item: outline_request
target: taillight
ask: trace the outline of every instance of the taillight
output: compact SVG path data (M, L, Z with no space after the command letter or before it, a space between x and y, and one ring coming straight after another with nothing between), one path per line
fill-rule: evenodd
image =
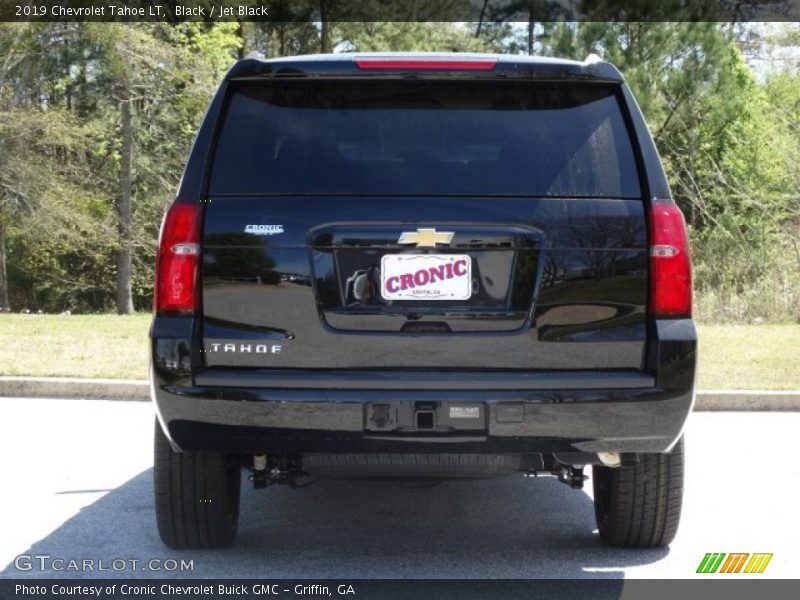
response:
M402 70L493 70L496 64L496 60L476 59L471 59L450 60L433 58L419 59L392 59L367 58L363 59L356 59L356 65L361 69Z
M691 317L692 309L692 279L690 254L685 221L682 213L674 202L655 199L651 204L650 221L650 310L658 317L676 318Z
M167 313L190 314L195 311L197 303L197 278L200 250L200 205L195 203L174 203L167 212L162 223L157 261L154 305L156 313Z

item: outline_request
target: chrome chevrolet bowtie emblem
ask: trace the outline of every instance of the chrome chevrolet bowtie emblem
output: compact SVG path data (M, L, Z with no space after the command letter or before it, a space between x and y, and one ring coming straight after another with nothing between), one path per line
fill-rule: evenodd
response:
M434 247L438 244L442 244L449 245L454 236L454 232L437 232L435 228L418 228L416 232L403 232L398 240L398 244L416 245L418 247Z

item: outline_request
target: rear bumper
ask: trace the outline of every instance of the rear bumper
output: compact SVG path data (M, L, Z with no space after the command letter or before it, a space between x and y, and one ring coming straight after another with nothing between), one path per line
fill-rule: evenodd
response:
M165 386L152 389L161 421L174 445L182 450L203 450L300 454L327 452L485 452L489 453L568 452L660 452L669 449L680 434L693 403L693 392L675 395L656 388L635 388L560 390L523 389L513 390L447 390L325 389L280 389L216 387L179 387ZM391 413L412 402L434 407L477 407L481 423L444 432L420 431L379 431L370 421L370 412L376 404L388 405Z
M681 433L694 402L695 332L692 321L657 323L658 342L648 357L655 375L640 372L504 373L500 372L444 373L416 372L335 372L214 369L177 372L180 361L172 356L167 364L159 350L181 346L173 341L154 338L154 362L151 391L163 429L177 450L284 454L384 452L513 453L578 452L662 452L670 449ZM423 407L443 416L453 405L478 415L477 421L448 421L444 427L431 431L393 425L406 424L400 417L386 425L375 424L374 405L381 404L393 415Z

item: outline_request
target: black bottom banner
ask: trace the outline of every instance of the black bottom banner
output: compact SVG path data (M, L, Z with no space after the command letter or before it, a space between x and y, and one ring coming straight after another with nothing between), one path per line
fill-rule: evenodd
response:
M424 580L420 579L338 580L220 580L206 579L182 580L62 579L58 580L0 579L0 599L47 598L58 600L94 599L107 600L157 600L179 598L198 600L210 600L236 598L333 598L371 600L414 599L467 599L472 598L503 599L570 599L574 598L609 599L632 599L645 598L649 600L724 596L728 600L745 599L800 598L800 581L790 580L641 580L604 579L594 580Z

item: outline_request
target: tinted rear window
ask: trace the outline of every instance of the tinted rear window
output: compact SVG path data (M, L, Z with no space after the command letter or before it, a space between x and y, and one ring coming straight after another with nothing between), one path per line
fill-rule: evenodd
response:
M633 152L614 89L597 85L445 83L281 83L277 85L251 85L238 88L230 97L217 146L210 181L210 195L269 194L511 195L628 198L641 196Z

